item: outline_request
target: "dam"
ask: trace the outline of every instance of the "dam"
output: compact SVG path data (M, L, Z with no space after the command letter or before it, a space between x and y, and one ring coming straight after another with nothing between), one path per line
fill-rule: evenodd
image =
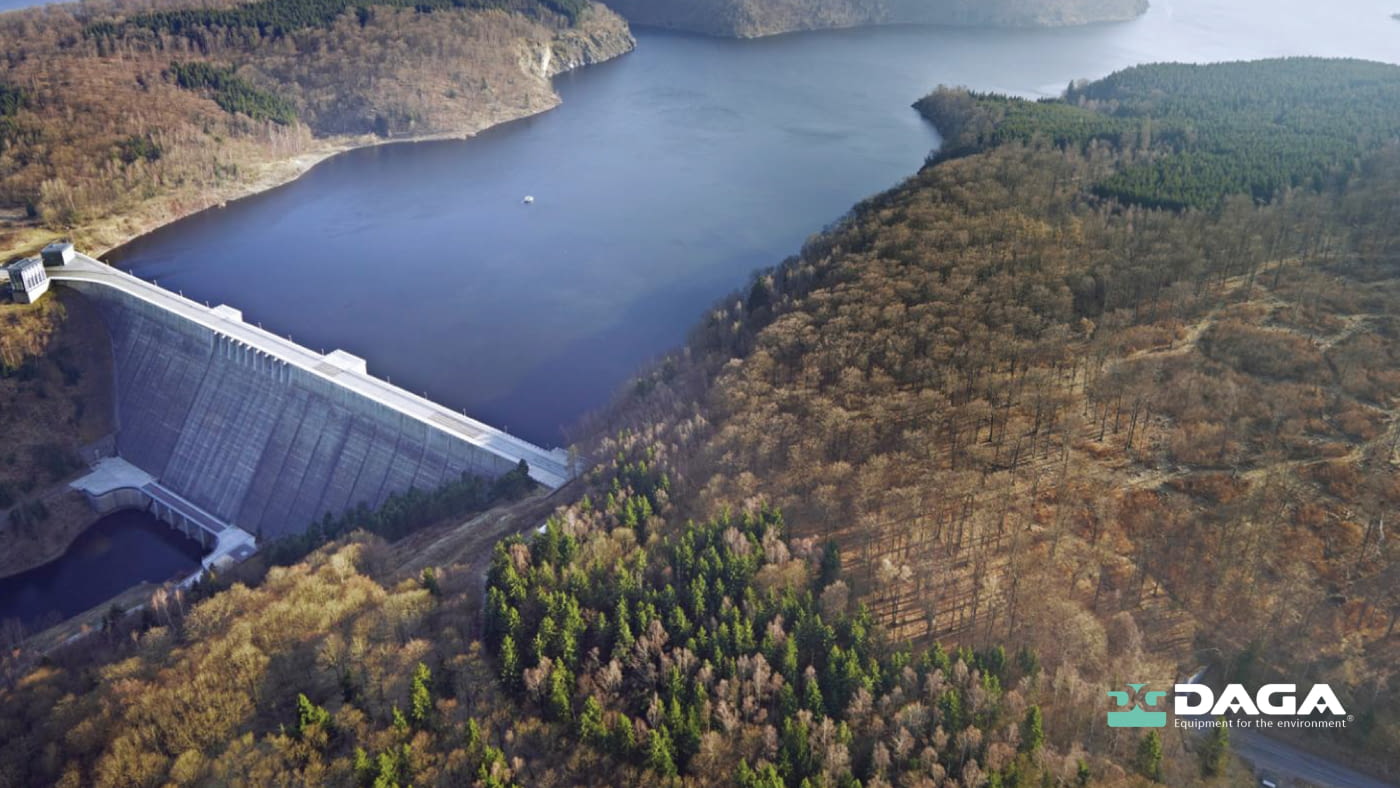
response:
M432 489L466 474L495 478L526 462L533 480L556 489L571 477L563 449L544 449L370 376L365 361L343 351L320 354L244 321L239 310L226 306L207 307L73 251L69 244L56 244L45 250L43 271L53 284L79 291L99 308L112 340L117 431L109 452L77 486L100 511L143 507L215 551L205 565L226 555L234 561L251 551L253 542L301 532L314 521L364 504L372 508L411 488ZM29 286L47 287L30 273L29 283L10 276L18 300Z

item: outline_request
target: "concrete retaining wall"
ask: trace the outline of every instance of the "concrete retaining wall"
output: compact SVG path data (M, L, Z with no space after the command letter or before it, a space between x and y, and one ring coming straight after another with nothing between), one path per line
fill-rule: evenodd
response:
M88 501L95 511L103 515L123 510L148 511L159 520L201 545L206 552L215 548L219 541L218 535L202 528L179 512L167 506L163 506L144 491L134 488L118 488L104 493L87 495Z
M116 456L116 434L112 433L79 448L78 452L83 461L90 465L94 464L102 458Z
M226 339L223 335L114 288L80 282L68 282L100 306L114 344L119 455L206 511L264 539L299 532L328 512L335 515L362 502L373 508L395 492L434 488L467 472L493 478L509 471L515 463L335 384L331 381Z
M120 488L96 495L87 494L88 501L96 512L103 515L117 511L134 509L144 511L150 508L151 501L150 497L139 489L131 488Z

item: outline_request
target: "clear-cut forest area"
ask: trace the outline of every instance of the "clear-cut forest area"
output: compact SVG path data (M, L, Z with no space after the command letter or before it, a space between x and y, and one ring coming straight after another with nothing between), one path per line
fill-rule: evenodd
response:
M407 785L962 786L1225 786L1253 782L1218 739L1189 749L1181 732L1106 727L1104 689L1137 680L1164 686L1204 663L1234 682L1330 682L1355 718L1345 730L1313 734L1312 743L1377 771L1400 768L1394 675L1400 656L1400 556L1385 521L1400 500L1400 370L1400 68L1352 61L1293 60L1197 67L1136 67L1042 103L942 88L920 104L948 144L903 185L866 201L792 257L713 306L683 348L643 372L585 431L583 476L548 501L508 481L490 490L471 482L352 513L314 533L329 544L281 544L187 594L161 591L138 615L112 615L101 633L39 659L19 648L0 662L0 786ZM514 502L460 524L487 497ZM194 82L226 85L224 71L196 71Z

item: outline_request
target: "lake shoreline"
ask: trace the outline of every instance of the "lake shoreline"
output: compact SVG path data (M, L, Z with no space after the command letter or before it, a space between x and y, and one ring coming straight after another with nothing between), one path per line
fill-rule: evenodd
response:
M102 515L92 509L81 494L69 487L70 480L63 480L38 494L35 499L44 501L50 515L41 525L46 535L54 537L52 541L47 540L33 552L20 557L15 550L10 550L0 562L0 580L5 580L45 566L61 559L81 536L101 519Z
M91 248L90 256L100 259L144 236L169 225L205 212L225 208L228 204L260 195L295 182L320 164L334 157L357 150L393 145L456 140L465 141L488 129L547 112L559 105L557 101L552 105L521 115L504 119L478 130L437 132L403 137L385 138L371 136L325 138L325 145L290 158L262 164L263 173L251 182L220 190L206 203L185 211L154 217L150 222L140 224L136 230L124 230L117 239ZM112 217L112 221L131 221L133 217Z
M230 203L260 195L295 182L323 162L340 155L358 150L387 146L447 141L466 141L499 126L537 116L557 108L562 102L556 91L551 102L523 113L496 118L478 129L434 132L400 137L385 138L369 135L325 138L325 145L293 157L264 164L262 174L251 182L216 192L215 196L201 205L179 213L155 218L150 222L138 225L138 229L123 232L117 239L92 248L91 256L100 259L144 236L172 224L207 211L222 209ZM580 64L553 74L550 78L580 68L604 62L600 60ZM112 217L112 221L129 220L133 217ZM612 57L621 57L629 53L630 49Z
M597 24L555 36L551 57L542 65L546 70L538 76L544 81L543 91L525 90L515 97L521 105L489 107L462 127L389 137L367 134L312 137L307 148L287 157L240 162L256 172L250 179L228 183L193 194L169 194L147 200L133 210L100 218L63 232L38 225L18 227L0 249L8 259L35 254L41 246L64 236L96 258L101 258L139 238L186 218L291 184L323 162L338 155L360 149L399 144L470 139L485 131L508 123L540 115L558 107L562 100L553 85L553 78L588 66L608 62L634 51L636 42L629 27L617 16L610 14L598 18Z
M130 588L150 583L158 585L179 581L200 568L206 548L158 519L146 509L131 507L94 515L94 521L81 531L57 558L0 579L5 602L0 613L8 628L4 637L14 639L13 621L17 619L28 634L37 634L88 610L108 607L110 600L126 593ZM109 565L118 581L109 580ZM34 606L35 598L42 600L44 606Z
M777 36L755 42L639 29L633 56L555 80L561 107L471 140L370 150L338 159L288 186L149 234L106 258L199 301L233 304L255 321L318 348L342 348L368 360L376 374L493 424L548 442L581 415L600 406L646 362L675 349L691 329L691 319L760 270L797 251L813 232L847 213L852 205L910 177L938 144L938 133L909 105L941 83L1026 96L1057 95L1071 82L1146 61L1207 62L1242 55L1312 53L1319 44L1287 40L1289 30L1315 30L1312 20L1285 19L1229 50L1218 41L1197 42L1191 31L1205 22L1237 30L1253 13L1178 6L1175 16L1159 8L1136 22L1038 31L970 30L923 26L895 26ZM527 193L540 198L529 210L519 204Z

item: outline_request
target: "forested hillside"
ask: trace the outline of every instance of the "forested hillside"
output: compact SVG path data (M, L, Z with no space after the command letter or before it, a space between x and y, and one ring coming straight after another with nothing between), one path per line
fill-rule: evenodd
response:
M675 29L725 36L754 37L804 30L888 24L930 24L981 27L1050 27L1129 20L1147 11L1148 0L609 0L608 4L634 24Z
M0 710L0 786L332 785L337 786L677 785L776 788L783 786L1145 785L1146 776L1195 775L1162 757L1159 736L1099 735L1090 753L1077 736L1050 730L1042 703L1094 717L1099 695L1083 684L1052 683L1034 651L892 645L841 576L839 553L813 539L792 539L779 512L759 508L686 523L668 500L664 461L640 447L594 470L583 486L592 492L559 512L532 539L510 538L474 558L489 560L487 609L481 616L481 559L443 568L418 563L423 546L470 536L466 527L393 548L364 534L339 542L288 568L244 564L236 581L185 593L159 591L139 617L109 616L106 630L17 674L15 655L6 655ZM1141 670L1132 641L1123 641L1123 668ZM1107 757L1116 745L1133 776Z
M78 449L107 435L113 430L111 345L97 308L75 293L63 293L32 306L14 304L0 297L0 428L0 534L0 578L42 565L58 556L96 517L82 495L60 484L85 467ZM0 648L13 640L13 629L0 621Z
M996 95L941 89L915 105L944 132L945 144L933 161L960 156L1013 141L1030 142L1040 139L1061 146L1084 147L1094 141L1132 150L1136 161L1093 186L1097 195L1147 207L1216 209L1229 195L1244 194L1265 202L1286 188L1322 189L1330 181L1343 181L1356 173L1364 155L1400 135L1400 72L1389 65L1359 61L1294 58L1214 65L1164 64L1128 68L1095 83L1072 85L1061 99L1029 102Z
M7 44L0 66L0 250L17 253L61 233L99 251L156 224L287 179L333 151L385 139L474 133L482 128L549 108L557 101L548 78L559 71L621 54L633 45L625 23L605 8L579 0L476 0L472 2L360 2L353 0L270 0L160 4L120 1L52 6L0 14L0 36Z
M1106 727L1104 689L1132 680L1164 685L1202 663L1245 683L1330 681L1354 717L1347 730L1307 740L1362 764L1393 769L1400 742L1393 682L1400 655L1400 556L1385 521L1400 501L1400 372L1400 144L1381 133L1393 104L1355 126L1356 156L1262 198L1229 191L1211 209L1152 207L1099 190L1115 176L1168 155L1191 154L1192 137L1162 147L1138 133L1114 137L990 136L858 207L835 228L713 309L685 348L646 372L594 424L583 450L592 468L562 493L387 543L352 534L290 566L267 569L268 552L189 597L162 592L147 609L40 661L20 648L0 661L0 786L365 785L962 786L1226 786L1252 783L1245 771L1176 732ZM1315 61L1290 71L1304 96L1376 75L1371 65ZM1023 116L984 114L976 97L945 93L941 122ZM397 537L399 516L360 512L325 529L339 535L355 520ZM1183 88L1212 84L1220 66L1176 76ZM1181 110L1205 128L1233 110ZM481 534L522 532L485 551ZM1276 89L1255 70L1259 95Z
M1207 662L1243 680L1325 680L1347 688L1359 721L1342 742L1392 759L1400 744L1392 677L1400 658L1400 555L1384 526L1400 499L1400 425L1395 414L1400 354L1400 197L1399 103L1389 98L1400 69L1353 62L1300 61L1265 66L1150 67L1075 89L1064 103L1032 104L944 91L933 100L952 148L903 187L862 204L838 227L715 308L686 350L639 379L610 422L638 429L675 459L672 498L700 513L762 501L781 508L792 534L839 542L856 592L896 636L972 645L1031 646L1046 664L1085 677L1103 677L1111 628L1129 622L1150 656L1186 670ZM1201 157L1223 140L1278 188L1263 195L1229 169L1186 170L1191 177L1128 193L1105 187L1177 157ZM1190 122L1190 130L1158 137L1156 117L1134 117L1134 92L1158 84L1178 102L1161 123ZM1215 195L1206 209L1172 207L1154 190ZM1279 123L1240 139L1262 106L1281 111ZM1354 92L1354 100L1331 104L1321 97ZM1313 100L1332 110L1310 121Z

